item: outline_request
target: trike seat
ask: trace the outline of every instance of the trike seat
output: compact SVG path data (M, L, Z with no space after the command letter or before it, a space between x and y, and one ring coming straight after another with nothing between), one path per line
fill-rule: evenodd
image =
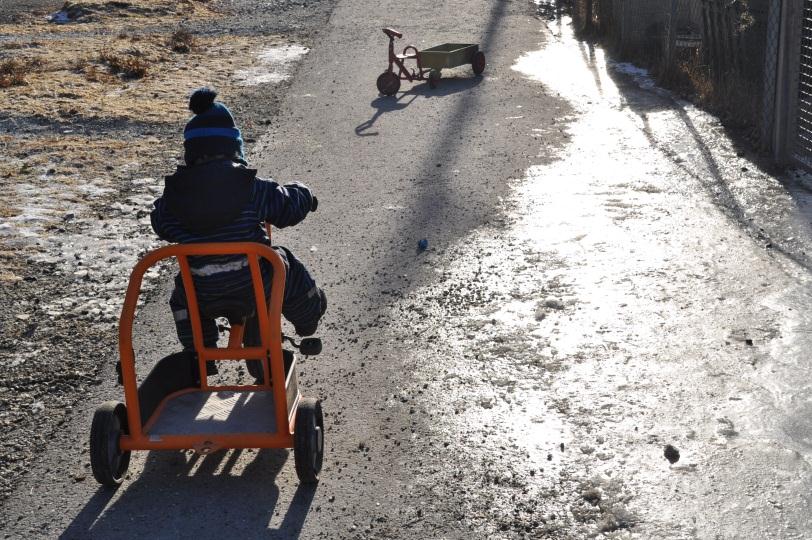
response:
M385 34L391 38L402 38L402 33L399 32L391 28L384 28L383 31Z
M206 303L201 310L203 317L210 319L225 317L232 324L242 324L242 321L255 315L255 308L254 303L243 299L224 299Z
M417 57L417 53L415 52L416 53L412 53L396 54L396 58L403 60L408 59L412 59Z

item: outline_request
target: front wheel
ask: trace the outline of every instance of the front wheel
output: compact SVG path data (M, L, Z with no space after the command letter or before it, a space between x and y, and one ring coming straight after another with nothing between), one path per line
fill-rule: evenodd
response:
M130 451L121 452L119 445L120 437L128 432L126 408L124 404L114 401L108 401L98 407L94 414L91 427L90 442L90 458L92 471L95 478L100 484L110 487L116 487L120 485L128 467L130 459Z
M477 75L483 74L486 64L486 59L484 53L479 50L474 56L472 60L472 66L473 72Z
M323 433L323 416L320 401L314 398L303 398L299 404L296 415L294 437L294 456L297 475L301 483L310 484L318 482L318 476L322 467L324 442Z
M384 71L378 78L376 84L380 93L387 96L392 96L400 89L400 78L391 71Z

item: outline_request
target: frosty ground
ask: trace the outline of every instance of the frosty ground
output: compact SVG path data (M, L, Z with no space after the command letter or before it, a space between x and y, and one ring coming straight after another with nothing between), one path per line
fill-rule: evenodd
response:
M278 116L252 148L260 171L313 184L323 204L302 226L276 237L302 256L332 296L321 357L306 359L301 378L306 393L325 399L328 450L323 478L316 489L298 487L287 452L224 452L204 457L182 452L136 455L126 482L115 494L98 488L87 478L86 429L95 403L120 396L109 360L44 447L2 508L3 529L9 537L122 538L136 536L359 538L804 538L810 536L810 458L812 454L809 349L810 198L802 174L778 174L729 138L718 120L662 90L640 69L610 61L602 49L574 39L566 20L538 16L530 2L339 2L280 102ZM407 84L395 98L378 97L373 82L384 66L384 25L394 25L419 47L446 41L479 41L489 58L484 79L468 71L448 72L438 90ZM136 340L142 368L175 346L165 299L170 284L163 277L142 310ZM662 455L666 444L679 449L681 459L672 465ZM100 349L115 350L113 338L91 333ZM133 196L143 197L153 183L133 184Z

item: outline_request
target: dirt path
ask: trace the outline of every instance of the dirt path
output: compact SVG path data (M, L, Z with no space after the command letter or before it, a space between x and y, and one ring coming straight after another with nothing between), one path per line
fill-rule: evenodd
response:
M136 537L355 538L802 538L810 536L810 450L808 337L809 275L802 256L812 241L807 210L811 197L797 183L764 172L726 138L717 120L661 91L641 71L608 62L602 50L575 40L564 21L545 22L524 2L452 1L448 2L340 1L279 104L279 114L253 148L260 171L281 180L300 179L317 189L320 211L274 239L298 252L330 294L330 310L321 333L326 351L304 362L301 377L306 394L323 398L327 424L325 468L317 489L299 487L288 452L153 453L135 455L125 484L114 493L97 488L87 471L86 441L89 420L96 403L121 395L111 382L92 387L2 511L3 529L9 537L122 538ZM418 47L444 42L477 41L489 57L485 78L473 78L468 70L451 73L438 90L406 83L396 99L378 97L373 81L383 68L386 40L379 28L392 25ZM164 283L141 312L136 341L143 368L174 345ZM666 444L681 453L674 465L663 457Z

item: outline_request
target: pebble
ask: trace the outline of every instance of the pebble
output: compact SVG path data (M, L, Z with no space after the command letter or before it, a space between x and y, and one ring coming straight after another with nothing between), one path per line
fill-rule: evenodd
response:
M680 457L680 453L678 449L672 445L665 445L664 453L664 457L668 460L671 465L679 461Z
M544 301L544 306L548 308L557 310L561 310L565 309L565 305L561 300L554 298L549 298Z

